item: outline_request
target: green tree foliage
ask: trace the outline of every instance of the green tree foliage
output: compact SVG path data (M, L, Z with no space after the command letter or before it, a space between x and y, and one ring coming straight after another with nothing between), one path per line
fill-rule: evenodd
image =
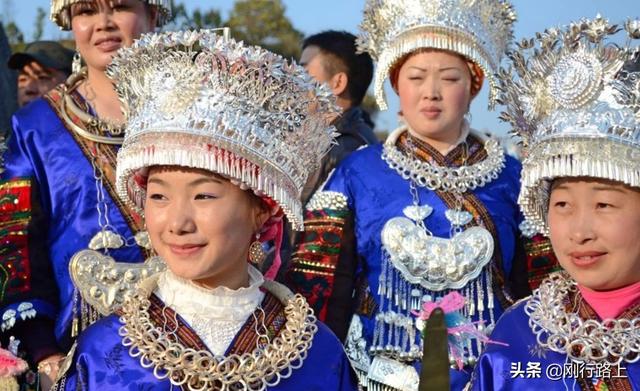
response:
M295 28L285 14L285 8L280 0L236 0L226 25L230 27L232 36L249 44L258 45L289 58L298 58L300 53L300 46L303 34Z
M14 51L18 48L23 48L25 43L24 39L24 35L14 21L9 21L5 26L5 32L9 43Z
M198 8L199 9L195 9L192 15L193 19L193 25L197 28L214 28L222 26L222 19L219 11L213 9L206 11L202 11Z
M46 18L47 15L44 9L38 6L37 11L36 18L34 26L33 39L35 41L37 41L41 39L44 31L44 25Z
M174 3L172 6L172 19L169 21L174 29L198 29L223 27L223 22L220 12L216 9L202 10L198 7L191 13L188 12L186 6L182 3Z
M183 2L173 2L173 11L170 29L194 29L220 27L227 26L231 28L231 35L236 39L252 45L258 45L289 58L298 58L300 53L300 45L304 35L295 28L285 14L286 9L281 0L236 0L227 20L223 20L220 11L214 8L204 9L197 8L190 13Z

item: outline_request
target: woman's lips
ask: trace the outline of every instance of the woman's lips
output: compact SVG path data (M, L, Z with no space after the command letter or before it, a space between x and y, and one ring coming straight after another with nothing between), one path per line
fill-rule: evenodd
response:
M570 257L573 264L579 267L588 267L598 262L603 259L607 252L588 251L590 252L573 252L569 254Z
M425 108L427 109L422 109L421 112L426 118L430 119L434 119L438 118L441 113L441 110L436 108Z
M95 45L97 48L104 52L111 52L120 49L122 42L120 39L101 39L103 40L98 40Z
M182 256L190 256L195 254L205 247L205 245L169 245L168 247L170 248L171 252L177 255Z

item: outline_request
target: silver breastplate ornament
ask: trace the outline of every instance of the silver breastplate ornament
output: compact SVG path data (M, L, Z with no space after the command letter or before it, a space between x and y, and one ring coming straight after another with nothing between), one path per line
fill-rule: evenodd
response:
M403 216L394 217L387 221L381 233L382 249L381 271L378 282L379 311L376 315L373 341L368 350L372 356L381 356L402 362L412 362L422 357L422 339L418 337L424 325L416 316L425 302L436 302L452 291L457 291L466 298L465 305L461 312L464 318L486 320L488 324L480 324L480 328L490 330L494 323L494 299L491 274L488 266L493 256L495 244L492 234L476 219L476 226L469 226L474 220L474 215L463 209L462 194L488 183L497 178L504 165L504 155L498 143L489 139L484 145L489 157L475 164L453 168L434 166L413 156L405 154L396 148L394 138L390 137L384 148L383 159L407 181L413 202L402 210ZM421 203L417 187L424 187L433 191L449 191L457 200L454 207L446 210L444 214L450 225L449 237L437 237L428 229L425 220L435 212L432 206ZM473 365L481 349L480 341L467 340L465 348L463 365Z

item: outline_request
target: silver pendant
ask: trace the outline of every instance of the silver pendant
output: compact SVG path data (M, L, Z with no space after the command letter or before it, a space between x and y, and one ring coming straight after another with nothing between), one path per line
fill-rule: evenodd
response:
M83 300L92 306L103 315L107 315L119 308L127 297L133 294L140 281L154 274L166 270L166 264L161 258L157 257L148 258L144 263L137 263L115 262L113 258L93 250L82 250L74 255L70 262L69 267L71 278L81 295Z
M135 234L134 239L136 243L137 244L141 247L147 250L151 250L152 246L148 232L145 230L146 231L141 231Z
M461 232L448 239L428 235L424 230L412 221L404 217L396 217L387 222L382 231L382 242L385 249L388 253L392 264L408 282L420 285L428 290L437 291L448 289L460 289L480 274L484 266L489 263L493 254L494 246L493 238L489 231L482 227L472 227ZM464 221L465 217L461 215L455 217L460 221Z
M414 221L421 221L427 218L433 212L433 208L428 205L413 205L403 208L403 214L407 217Z
M460 227L467 224L473 220L473 215L469 212L460 210L448 209L445 213L446 218L449 220L452 225Z
M112 249L116 249L122 247L124 243L123 237L113 231L107 230L102 230L95 235L90 241L88 246L90 250Z

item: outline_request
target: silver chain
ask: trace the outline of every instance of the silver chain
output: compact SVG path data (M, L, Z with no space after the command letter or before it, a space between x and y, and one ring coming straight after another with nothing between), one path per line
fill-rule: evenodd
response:
M91 164L92 164L95 184L97 197L97 201L96 208L98 216L98 224L100 227L100 231L104 233L109 230L119 235L118 230L110 223L108 212L108 204L106 200L104 189L104 174L102 170L99 166L97 156L92 155ZM125 238L120 235L123 238L124 246L129 247L137 246L137 244L134 237ZM103 251L105 255L108 255L109 249L104 247Z
M417 185L413 178L409 177L408 179L414 207L420 206L420 200ZM460 191L452 190L448 192L455 197L455 204L453 210L460 211L463 209L463 197ZM418 147L413 142L410 136L405 139L409 148L409 152L415 156L417 153ZM450 233L450 237L454 237L457 234L463 231L463 227L455 224L451 221ZM415 222L428 236L433 236L432 232L428 229L424 223L424 220L421 219ZM463 153L463 165L467 164L468 156L468 145L466 140L462 143Z

